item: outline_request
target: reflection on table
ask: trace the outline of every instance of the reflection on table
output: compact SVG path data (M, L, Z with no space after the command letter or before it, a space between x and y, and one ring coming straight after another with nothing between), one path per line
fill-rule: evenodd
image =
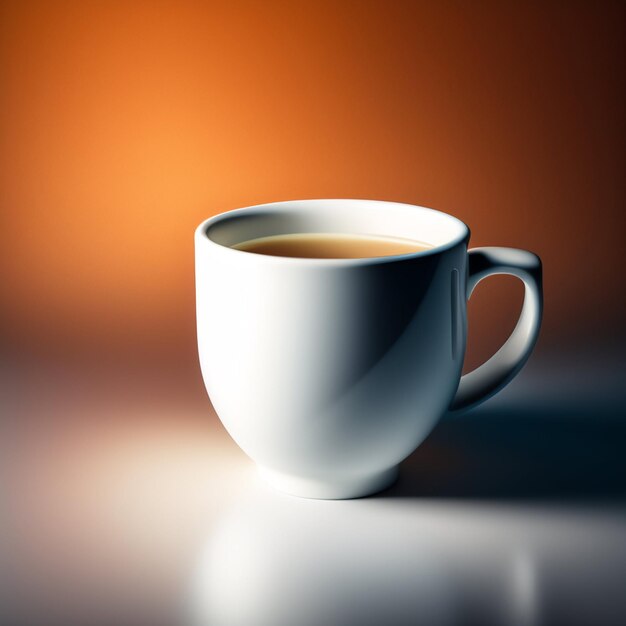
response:
M596 516L584 508L426 500L371 499L337 502L301 500L259 489L241 497L218 521L201 552L191 580L191 622L199 626L337 626L494 624L525 626L539 624L618 623L626 608L622 585L626 575L626 531L624 511L610 510Z

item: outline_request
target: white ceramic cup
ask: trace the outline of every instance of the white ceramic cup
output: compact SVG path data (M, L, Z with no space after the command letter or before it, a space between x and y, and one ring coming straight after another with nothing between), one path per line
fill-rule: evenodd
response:
M364 496L385 488L397 477L398 464L416 449L446 411L470 407L484 400L507 384L523 366L536 342L542 314L541 262L534 253L511 248L478 248L468 251L469 228L455 217L428 208L381 201L331 199L281 202L231 211L209 218L197 228L195 236L198 346L205 385L219 418L238 445L256 462L263 476L279 490L305 497L336 499ZM508 340L489 361L461 377L466 343L466 302L477 282L492 274L513 274L525 283L525 297L520 319ZM317 259L268 256L235 249L231 246L257 237L306 232L396 236L428 242L433 249L396 256L349 259Z

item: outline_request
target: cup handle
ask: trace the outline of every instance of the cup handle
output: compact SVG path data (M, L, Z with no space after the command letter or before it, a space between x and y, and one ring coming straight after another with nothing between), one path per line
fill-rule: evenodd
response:
M467 297L468 299L479 282L489 276L499 274L513 275L523 281L525 288L524 301L520 317L514 330L502 347L486 362L474 370L461 377L458 389L450 410L455 411L475 406L496 393L512 380L525 364L536 342L540 328L543 308L542 269L540 258L531 252L518 249L498 247L483 247L473 249L468 252L468 266Z

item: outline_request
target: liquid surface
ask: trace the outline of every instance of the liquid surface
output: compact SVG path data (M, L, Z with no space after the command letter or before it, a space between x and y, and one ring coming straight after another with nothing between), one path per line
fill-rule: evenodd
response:
M338 259L381 257L407 254L427 250L433 247L429 244L408 239L371 235L361 235L326 233L297 233L291 234L269 236L250 240L234 245L234 249L260 254L275 256L301 258Z

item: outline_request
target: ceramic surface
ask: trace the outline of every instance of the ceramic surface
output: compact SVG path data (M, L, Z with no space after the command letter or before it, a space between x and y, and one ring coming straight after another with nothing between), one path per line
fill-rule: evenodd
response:
M307 200L263 205L223 213L200 224L195 234L198 344L203 379L215 409L232 438L260 467L263 475L279 489L296 495L318 498L346 498L362 496L384 488L395 479L398 463L415 450L446 411L475 405L502 388L522 368L536 340L542 315L541 262L532 252L503 248L483 248L467 251L470 230L458 219L431 209L404 204L359 200ZM466 302L476 284L490 274L509 273L523 280L526 290L522 315L511 337L494 357L476 370L461 378L467 331ZM433 249L400 256L358 259L305 259L268 256L235 250L230 246L256 237L296 232L326 232L401 236L431 243Z

